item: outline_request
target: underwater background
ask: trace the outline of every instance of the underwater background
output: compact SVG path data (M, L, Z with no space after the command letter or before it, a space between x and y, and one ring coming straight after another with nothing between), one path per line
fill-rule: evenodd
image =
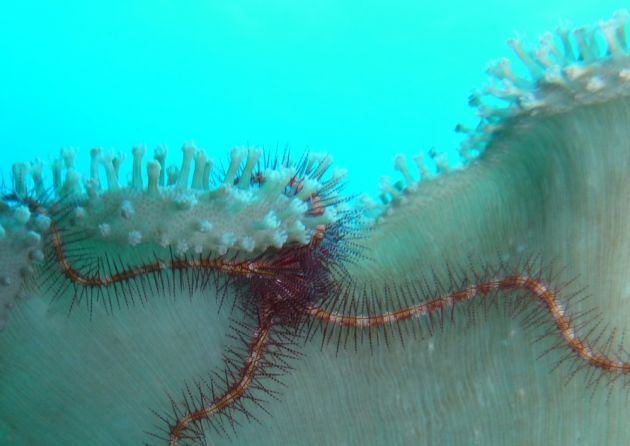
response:
M515 58L505 43L517 31L533 43L544 30L553 30L563 17L575 24L592 23L624 5L619 1L576 1L564 0L508 2L496 0L440 2L430 1L349 1L327 0L312 2L276 1L130 1L86 2L71 0L59 3L46 1L2 2L0 9L0 165L7 176L11 163L56 154L61 147L78 147L86 167L92 146L125 151L142 142L151 150L158 144L168 145L171 162L182 156L178 147L191 140L217 160L225 160L230 147L245 145L273 148L289 146L296 154L305 149L331 152L337 165L350 169L350 190L376 193L379 175L391 175L394 153L413 154L430 149L451 150L463 139L452 130L458 122L474 127L477 121L466 100L471 91L484 83L486 62L501 57Z
M117 1L100 4L69 1L61 5L46 1L0 5L0 171L9 179L11 162L58 154L59 147L77 147L86 173L91 146L124 151L128 157L131 146L166 144L170 149L169 161L179 165L181 143L192 140L216 160L226 160L230 147L245 145L331 152L337 165L349 168L349 191L376 194L379 175L393 175L394 154L454 149L463 137L453 131L457 123L474 126L478 120L466 103L469 93L484 84L486 62L503 56L515 59L505 41L517 31L533 43L544 30L553 30L563 16L575 25L590 24L624 6L621 2L369 2L152 2ZM627 439L626 404L603 392L587 399L576 382L562 388L563 374L549 374L551 359L534 360L539 351L529 345L536 334L505 317L496 324L480 325L460 336L459 326L424 344L341 356L309 343L280 400L272 402L270 418L263 414L261 426L246 422L236 441L220 437L215 444L312 444L324 434L336 439L329 444L412 444L410 439L442 440L452 444L532 444L531 438L548 439L550 444L601 444L601 439ZM629 320L616 304L628 300L625 283L628 246L616 235L628 233L624 220L612 211L624 205L630 185L620 182L591 194L590 182L581 189L571 183L575 169L561 170L552 154L538 162L528 162L548 147L570 150L575 140L597 150L602 140L617 150L597 172L585 171L595 179L607 178L609 166L628 165L622 140L627 123L625 103L578 111L575 116L544 119L532 139L497 139L502 164L495 171L491 162L449 184L449 207L429 206L422 202L393 215L373 241L385 274L414 272L461 252L456 242L470 241L470 250L490 260L502 249L519 250L524 244L559 257L573 275L611 301L594 301L612 327L626 327L610 314ZM66 307L50 309L40 297L15 306L0 349L8 360L0 369L11 382L10 397L0 398L0 439L46 438L53 445L68 437L89 438L92 444L111 444L111 438L128 438L135 445L147 410L164 403L163 387L173 394L189 378L218 365L225 345L206 342L210 338L224 341L228 323L208 301L176 302L167 314L150 306L91 321L79 310L66 319ZM32 433L25 415L35 400L50 419L36 415ZM428 184L433 199L440 205L442 184ZM183 326L196 334L193 340L179 334ZM195 347L180 352L182 338ZM152 373L126 375L147 366ZM582 211L581 202L602 204ZM119 337L139 341L118 346ZM586 157L580 167L596 164Z

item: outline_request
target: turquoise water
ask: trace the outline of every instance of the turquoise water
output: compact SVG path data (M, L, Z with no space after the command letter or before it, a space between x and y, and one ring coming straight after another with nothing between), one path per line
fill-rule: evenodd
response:
M512 55L505 42L517 30L533 41L545 30L554 29L560 17L570 18L573 24L586 24L609 16L624 2L559 0L524 2L486 1L430 2L402 1L380 2L324 0L307 4L290 1L113 1L96 3L71 0L62 3L41 1L3 2L0 8L0 164L6 176L11 162L56 154L61 146L79 147L86 163L91 146L128 151L134 144L168 144L173 162L179 159L181 143L191 140L220 160L236 144L330 151L339 165L349 168L352 189L376 192L377 176L390 173L394 153L412 154L434 147L441 149L455 148L461 137L452 131L458 121L474 126L476 119L466 100L470 91L484 83L484 66L490 59Z

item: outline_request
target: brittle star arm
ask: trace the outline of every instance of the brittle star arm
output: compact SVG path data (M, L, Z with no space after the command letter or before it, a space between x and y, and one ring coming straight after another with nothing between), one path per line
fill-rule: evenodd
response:
M585 340L577 336L571 319L566 315L564 307L559 301L556 293L552 290L541 280L523 275L512 275L493 279L463 288L453 292L441 295L429 301L388 312L364 315L344 314L315 306L311 306L306 311L309 316L320 322L346 328L363 329L373 329L424 316L429 316L439 311L489 294L495 291L524 290L541 302L555 325L562 339L569 349L589 365L597 369L617 375L626 375L630 373L630 362L613 359L592 349Z
M263 358L263 356L269 342L272 325L272 313L265 310L259 321L249 345L245 359L238 380L231 385L220 397L216 399L209 405L189 413L178 419L170 429L169 436L169 446L177 446L185 431L190 428L192 424L205 420L224 411L236 403L245 395L255 378Z
M156 261L147 263L112 274L106 275L84 275L72 266L65 253L61 233L53 222L51 226L52 242L56 260L64 276L72 282L79 285L97 287L110 285L130 280L141 276L159 272L168 269L175 271L190 269L212 270L232 275L248 277L255 275L260 276L267 276L272 274L265 269L265 264L256 260L248 261L231 261L219 258L187 258L181 259L173 258L167 261Z

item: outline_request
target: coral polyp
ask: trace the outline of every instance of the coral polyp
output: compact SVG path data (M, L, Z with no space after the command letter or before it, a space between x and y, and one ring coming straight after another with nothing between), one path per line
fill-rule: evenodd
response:
M527 74L516 74L505 59L489 65L490 82L469 98L482 120L462 143L455 167L436 151L415 158L416 175L400 155L394 159L401 181L382 178L380 199L350 197L343 191L344 170L334 168L329 154L307 153L296 159L252 149L233 149L226 168L212 162L206 152L186 143L181 167L166 167L166 150L160 146L148 162L144 146L133 148L128 185L121 182L124 155L91 150L89 174L81 175L74 150L66 149L47 166L39 161L15 164L0 207L0 278L4 331L0 337L1 369L0 431L6 443L89 444L257 444L626 444L629 438L627 388L630 371L623 335L630 319L628 295L630 163L627 12L597 26L544 34L539 48L530 51L518 38L510 43Z

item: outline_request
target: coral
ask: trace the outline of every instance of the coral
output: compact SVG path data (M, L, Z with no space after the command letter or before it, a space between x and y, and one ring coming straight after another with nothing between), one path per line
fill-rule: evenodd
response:
M338 188L344 172L331 170L329 157L308 155L294 163L282 156L278 163L259 162L259 152L235 150L228 167L211 181L207 155L185 145L183 167L164 171L164 151L146 164L148 182L141 179L143 148L134 149L130 185L118 184L120 157L93 151L91 173L83 186L74 165L74 152L66 150L52 166L52 192L43 184L41 164L15 164L13 188L3 198L0 275L11 292L2 294L4 306L21 296L10 312L0 340L2 399L0 403L0 438L6 444L139 444L166 430L170 440L197 441L204 435L193 422L227 408L224 418L209 418L211 444L625 444L630 435L627 423L626 354L622 337L629 319L627 268L630 243L627 224L630 158L626 14L622 12L598 29L559 30L556 43L546 34L538 51L528 51L516 40L511 45L531 76L519 78L503 61L490 65L490 85L470 97L482 120L460 149L462 169L452 170L438 155L416 160L420 179L411 174L402 158L395 159L403 182L382 181L380 203L363 197L356 206L361 215L357 218ZM305 312L315 317L306 336L322 342L302 344L296 332L303 320L284 316ZM108 188L102 188L98 165L104 166ZM279 397L274 383L281 377L286 388ZM284 326L274 339L274 324Z

